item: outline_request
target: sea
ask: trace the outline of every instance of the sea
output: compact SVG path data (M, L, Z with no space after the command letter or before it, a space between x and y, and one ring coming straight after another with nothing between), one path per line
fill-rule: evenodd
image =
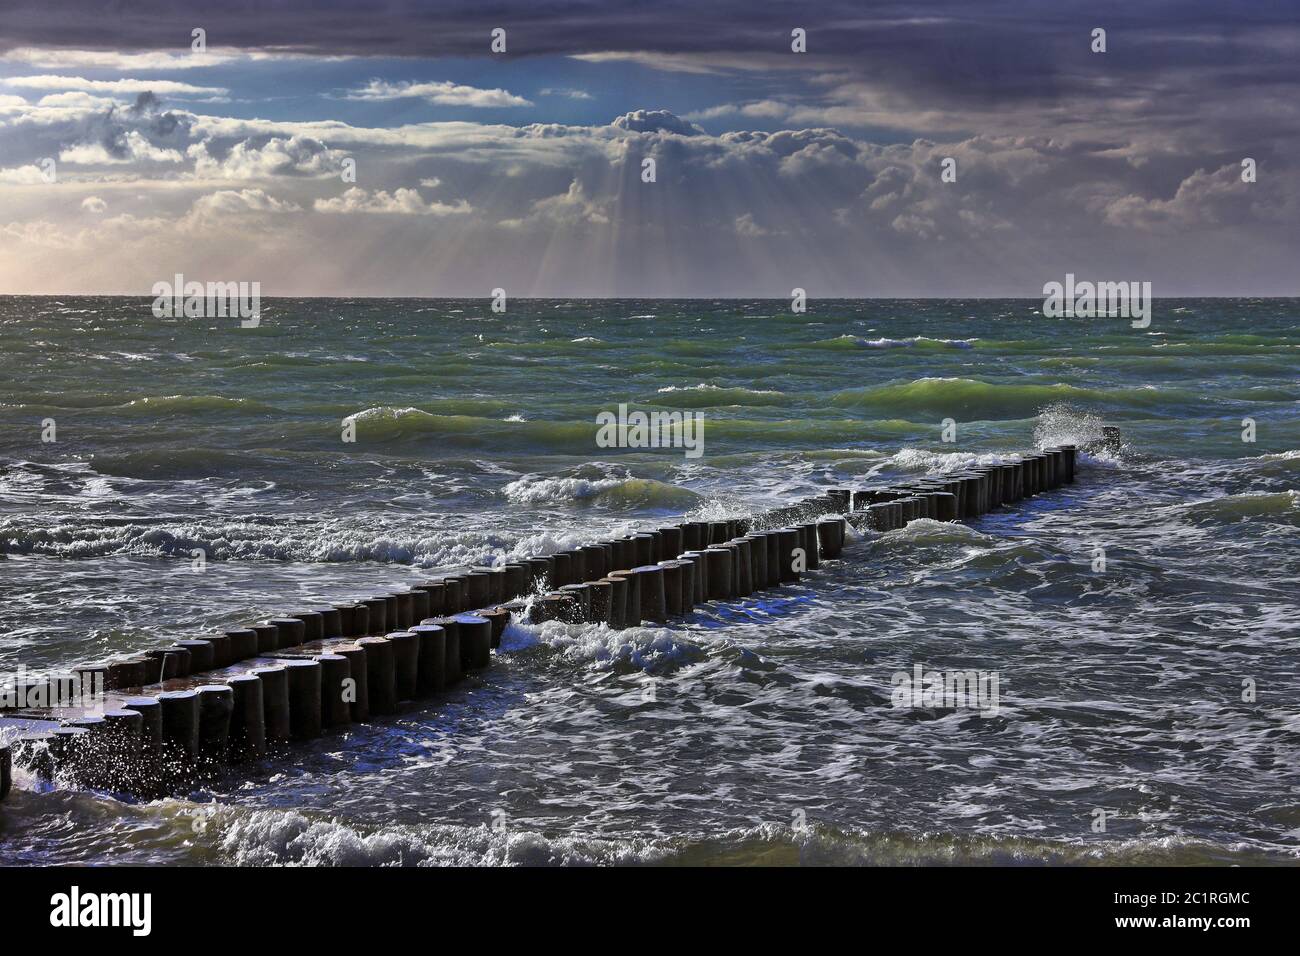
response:
M779 300L516 300L499 314L483 299L264 299L256 328L229 318L155 318L149 297L0 297L0 673L64 669L318 604L365 598L458 568L542 554L690 518L740 516L833 489L934 475L1068 441L1081 446L1076 483L962 524L919 520L892 532L853 531L843 555L791 586L701 608L666 627L511 623L490 669L413 711L338 733L166 799L145 801L36 780L22 770L0 812L0 862L9 864L352 865L641 865L1292 864L1300 850L1300 299L1157 299L1146 329L1121 318L1044 318L1041 299L812 300L803 314ZM598 445L598 415L628 410L701 413L702 451ZM899 707L897 681L917 670L996 675L996 709ZM1100 442L1104 425L1120 428L1119 444Z

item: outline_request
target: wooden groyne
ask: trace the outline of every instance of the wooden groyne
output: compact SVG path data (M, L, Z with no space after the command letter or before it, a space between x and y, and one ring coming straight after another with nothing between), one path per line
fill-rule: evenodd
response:
M456 686L467 674L487 668L513 615L529 620L602 623L614 628L666 623L690 614L700 603L734 600L799 581L803 575L840 556L848 526L885 532L917 519L964 521L1074 481L1076 448L1068 445L943 475L829 491L793 505L741 518L690 521L493 567L477 567L358 602L312 608L39 679L39 686L8 688L11 700L65 700L70 689L94 689L97 706L21 706L0 719L0 727L19 732L10 747L0 748L0 798L10 790L12 763L48 780L132 795L153 796L182 791L224 768L291 751L292 744L401 712Z

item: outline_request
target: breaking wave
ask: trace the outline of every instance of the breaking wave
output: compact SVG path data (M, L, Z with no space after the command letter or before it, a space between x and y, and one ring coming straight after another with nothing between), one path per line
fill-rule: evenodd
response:
M1064 403L1088 403L1108 408L1133 408L1145 410L1167 410L1170 405L1195 400L1194 394L1181 390L1134 387L1100 390L1064 384L998 384L963 378L929 377L909 382L842 391L833 396L832 403L837 406L869 409L915 420L919 414L956 417L966 420L989 420L1029 418L1048 406Z
M617 478L542 478L526 477L511 482L502 489L502 494L511 501L522 504L553 503L581 501L630 506L637 506L690 508L700 500L700 496L691 490L653 479L629 477Z

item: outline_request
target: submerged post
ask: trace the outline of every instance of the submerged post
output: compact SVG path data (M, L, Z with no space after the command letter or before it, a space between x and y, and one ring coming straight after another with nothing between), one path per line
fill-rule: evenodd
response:
M12 755L9 746L2 746L0 750L0 801L4 800L12 788Z

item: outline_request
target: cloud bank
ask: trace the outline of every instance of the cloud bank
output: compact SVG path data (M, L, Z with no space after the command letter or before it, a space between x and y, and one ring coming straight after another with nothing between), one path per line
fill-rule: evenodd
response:
M927 3L768 8L693 5L543 4L502 8L510 58L492 58L482 15L472 5L396 3L360 31L355 9L327 4L328 16L298 17L290 4L248 19L238 6L133 5L104 32L88 30L81 5L20 3L0 51L0 227L11 242L0 268L0 291L141 291L171 272L261 281L268 294L483 295L500 286L517 295L787 295L796 285L816 296L1030 295L1067 271L1152 281L1159 294L1297 294L1300 156L1299 27L1278 8L1230 12L1212 4L1058 5ZM185 45L199 16L214 46L191 55ZM807 27L808 54L788 50L791 25ZM1108 52L1089 50L1090 30L1106 24Z

